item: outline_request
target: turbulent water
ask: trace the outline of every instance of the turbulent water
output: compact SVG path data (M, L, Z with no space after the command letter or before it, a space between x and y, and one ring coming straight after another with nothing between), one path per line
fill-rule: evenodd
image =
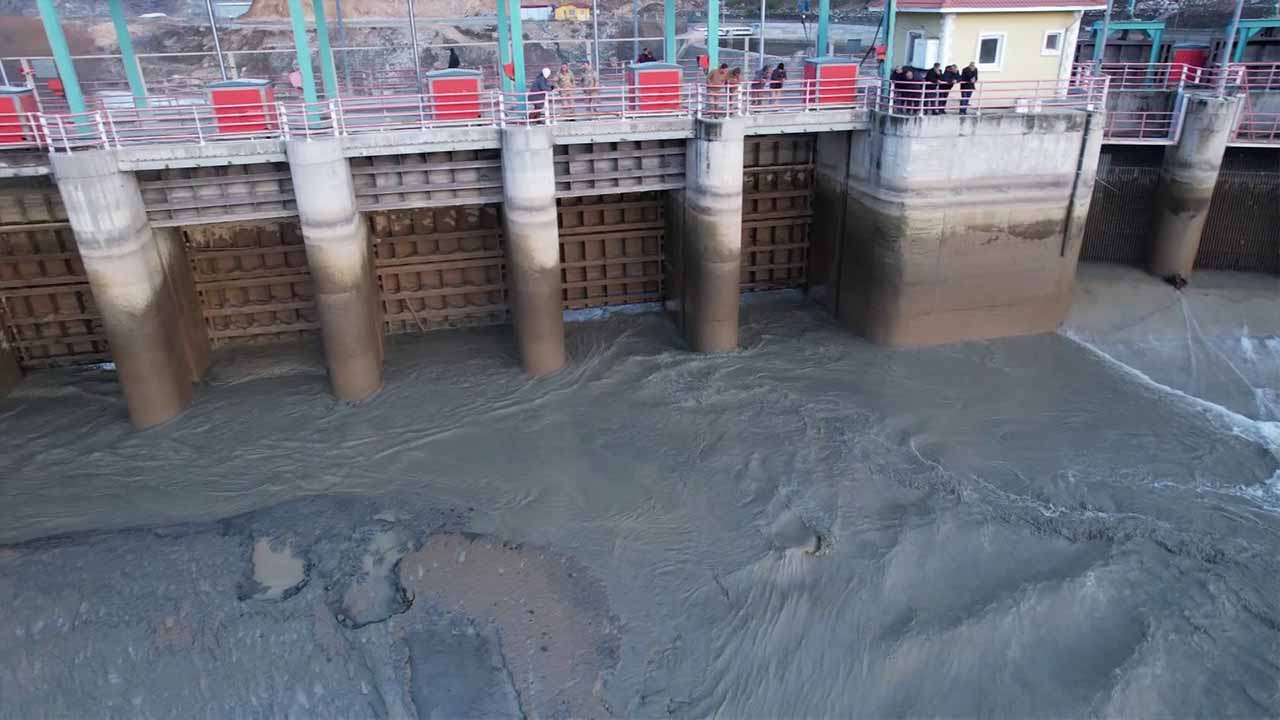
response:
M194 406L177 421L144 434L131 431L109 372L37 375L0 405L0 716L641 716L1276 716L1280 711L1280 290L1275 279L1204 275L1184 295L1129 270L1085 268L1072 318L1061 333L914 351L880 349L853 337L797 296L773 297L744 305L743 351L715 356L687 353L664 316L635 315L570 325L570 368L546 380L522 379L505 328L395 338L389 346L385 388L370 402L346 406L330 399L315 347L238 351L221 357Z

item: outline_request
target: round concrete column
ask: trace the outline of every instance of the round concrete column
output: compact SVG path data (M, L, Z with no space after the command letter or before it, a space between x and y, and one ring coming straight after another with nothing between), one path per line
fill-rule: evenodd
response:
M288 142L287 151L308 264L313 281L329 375L334 394L341 400L354 401L366 398L378 390L382 381L383 336L378 295L375 287L371 246L366 227L357 208L349 165L337 140L300 140Z
M684 305L686 337L694 350L701 352L726 351L738 348L738 339L743 191L744 126L740 118L701 120L696 123L696 138L689 143L687 154L684 231L685 299Z
M503 208L510 302L517 344L523 369L531 375L546 375L565 365L563 306L552 139L549 127L510 127L502 131Z
M132 423L142 429L165 422L179 414L192 398L191 372L182 327L182 314L177 306L156 237L148 222L136 176L118 171L113 152L98 150L50 156L58 186L103 323Z
M1185 278L1191 275L1225 150L1235 125L1241 102L1240 98L1192 94L1187 96L1181 136L1178 143L1167 149L1159 184L1156 229L1149 258L1149 271L1156 276L1165 277L1177 274Z

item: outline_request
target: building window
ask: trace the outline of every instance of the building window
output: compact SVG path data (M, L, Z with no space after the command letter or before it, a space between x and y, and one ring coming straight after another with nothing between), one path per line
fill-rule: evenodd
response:
M1053 30L1046 31L1043 39L1041 55L1052 55L1060 55L1062 50L1063 31Z
M1006 38L1005 33L987 33L979 35L977 53L977 65L980 70L997 71L1002 71Z

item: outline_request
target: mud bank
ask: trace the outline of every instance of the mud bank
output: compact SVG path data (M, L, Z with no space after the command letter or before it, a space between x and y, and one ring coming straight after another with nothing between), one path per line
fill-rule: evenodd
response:
M854 339L804 301L786 296L743 306L742 352L690 355L662 316L626 316L569 325L569 368L534 382L520 376L506 330L472 330L389 342L385 387L368 402L347 406L328 399L317 347L260 349L223 356L189 412L146 434L129 431L108 373L49 374L0 404L0 449L7 468L0 486L0 675L0 716L181 714L355 717L455 715L804 716L840 715L1273 715L1280 712L1274 669L1280 664L1280 524L1274 423L1179 389L1180 371L1134 349L1149 365L1139 371L1114 360L1126 336L1077 314L1064 334L905 352L882 349ZM1210 317L1193 296L1187 304L1207 338ZM1081 294L1111 292L1104 277Z

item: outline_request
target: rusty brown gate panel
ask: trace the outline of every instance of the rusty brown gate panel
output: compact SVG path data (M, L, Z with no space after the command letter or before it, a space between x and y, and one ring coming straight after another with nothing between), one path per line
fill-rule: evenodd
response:
M1162 158L1162 148L1117 148L1105 150L1101 155L1087 220L1080 260L1142 265L1146 260L1150 238L1154 231L1156 196Z
M558 209L564 306L566 310L661 301L664 297L663 250L665 235L664 207L661 196L653 192L613 195L558 198Z
M388 333L423 332L445 328L506 323L508 319L505 278L505 262L499 213L496 205L444 207L370 213L369 220L375 243L375 264L382 298L385 328Z
M137 175L149 221L156 227L291 217L297 214L289 167L286 162L138 171Z
M675 189L685 187L685 140L660 140L604 142L589 144L559 145L554 148L554 162L557 197L566 197Z
M108 361L110 357L106 339L72 232L69 226L56 188L46 179L28 178L0 183L0 342L12 348L21 366L27 369Z
M3 319L5 342L15 350L21 366L27 369L108 361L110 357L106 339L71 230L65 223L49 223L0 227L0 315Z
M742 235L742 274L740 288L745 292L805 286L813 208L814 178L814 138L810 135L748 137L744 150L744 197Z
M236 343L260 343L290 340L316 333L319 323L301 232L295 221L268 224L229 224L184 228L184 242L193 272L193 279L211 344L215 346Z
M1197 268L1255 272L1280 273L1280 171L1224 170L1220 171L1195 262Z

